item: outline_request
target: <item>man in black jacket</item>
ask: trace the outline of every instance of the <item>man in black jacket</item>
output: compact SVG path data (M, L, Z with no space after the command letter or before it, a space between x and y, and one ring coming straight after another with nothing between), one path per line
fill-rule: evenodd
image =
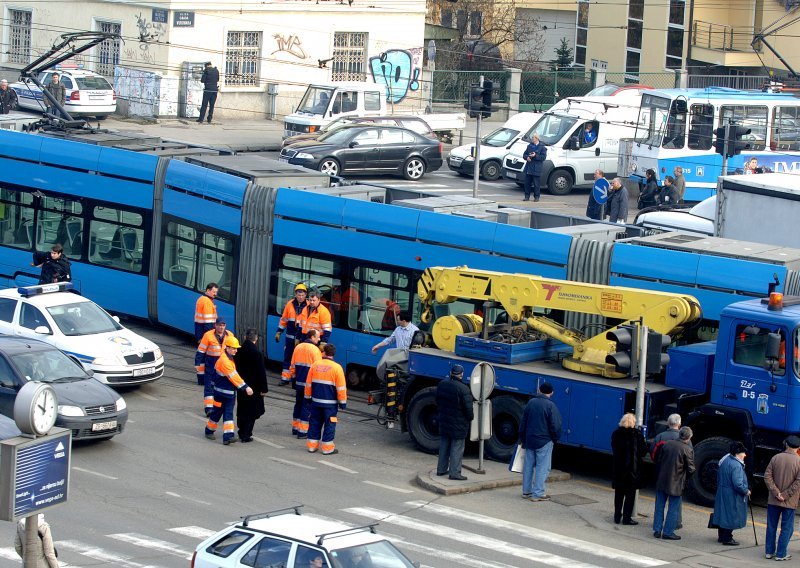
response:
M211 123L219 88L219 72L217 68L213 66L211 62L206 62L204 71L201 78L204 88L198 123L202 123L206 115L206 111L208 111L207 123Z
M460 473L466 439L473 416L473 398L469 389L462 381L464 370L462 366L455 364L451 370L449 379L440 381L436 391L436 402L438 407L440 440L437 470L437 475L441 476L449 474L449 479L462 481L468 479Z
M539 386L537 394L529 400L523 413L519 433L519 440L525 450L522 491L523 498L533 501L547 501L551 497L545 493L545 484L551 468L552 453L554 445L560 438L562 427L562 417L555 403L551 400L554 390L550 383L544 382Z
M242 443L252 442L255 421L265 413L264 397L268 392L264 357L257 347L258 335L256 329L248 329L245 334L245 340L235 356L235 365L240 375L251 388L253 392L249 395L243 390L238 390L237 419L240 439Z
M71 264L63 254L63 248L61 244L57 243L52 246L51 251L46 253L34 252L32 266L40 267L41 269L39 284L46 284L71 281Z
M16 108L18 101L16 91L9 89L7 80L4 79L0 81L0 114L8 114Z

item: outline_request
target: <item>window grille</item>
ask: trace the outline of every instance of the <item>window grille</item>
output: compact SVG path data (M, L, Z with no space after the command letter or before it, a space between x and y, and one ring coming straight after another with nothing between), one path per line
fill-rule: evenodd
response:
M98 55L96 72L107 77L113 77L115 67L120 63L121 40L117 38L103 41L98 47ZM100 32L106 33L121 34L121 23L98 21L97 23Z
M366 61L368 38L368 32L336 32L334 36L334 43L331 81L366 81Z
M8 62L26 64L30 62L31 52L31 33L32 13L29 11L17 10L9 10L10 34L9 41L10 45Z
M225 76L224 80L226 86L259 86L262 32L248 31L229 31L227 35L225 61Z

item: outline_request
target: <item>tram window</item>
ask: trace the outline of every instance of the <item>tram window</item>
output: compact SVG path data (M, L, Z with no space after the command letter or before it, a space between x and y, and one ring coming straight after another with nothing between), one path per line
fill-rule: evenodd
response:
M199 272L199 279L201 283L215 282L219 284L218 296L222 299L230 299L232 295L234 265L233 250L234 246L233 240L216 234L207 232L203 234L198 266Z
M0 237L3 245L29 250L33 249L34 241L34 219L33 196L29 193L4 188L0 188Z
M764 150L766 147L767 125L767 117L768 111L767 107L763 106L728 105L721 107L720 116L720 127L724 126L731 121L738 125L751 129L751 133L744 138L750 143L750 150Z
M142 272L144 252L144 231L141 227L143 220L140 214L112 208L98 206L94 208L94 219L90 222L88 258L90 263L138 273Z
M682 112L678 112L677 106L678 100L672 102L672 107L669 114L665 133L662 146L667 149L679 149L684 148L686 131L686 120L687 116L685 110L685 102L683 106Z
M360 297L356 298L357 290L353 293L346 289L342 289L343 264L332 260L291 253L282 255L281 266L278 271L278 278L276 310L280 316L285 305L294 295L294 287L299 283L304 283L310 290L315 289L321 294L321 303L331 311L332 325L336 327L346 326L347 318L343 318L340 310L342 299L349 300L351 297L359 303Z
M409 286L409 275L405 273L385 270L368 266L358 266L354 271L354 280L361 289L363 294L363 301L358 311L351 309L348 318L349 327L360 330L382 335L389 335L397 326L397 317L401 311L406 311L412 308L411 302L412 292Z
M714 109L712 105L706 105L696 104L691 107L690 125L688 139L688 148L698 150L708 150L712 147L713 121Z
M52 197L45 197L41 199L37 214L35 234L35 250L44 251L49 250L54 244L59 243L63 246L65 255L74 260L82 258L83 210L81 203L77 201Z
M800 107L776 107L773 111L773 116L770 146L771 150L790 150L795 151L800 150Z

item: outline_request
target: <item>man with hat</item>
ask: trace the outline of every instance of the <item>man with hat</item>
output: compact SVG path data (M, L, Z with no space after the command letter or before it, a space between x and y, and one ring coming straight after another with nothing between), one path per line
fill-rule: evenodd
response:
M241 345L236 337L232 334L228 334L223 341L223 350L215 365L214 386L214 397L213 408L208 417L205 429L205 437L214 441L219 419L223 418L223 444L228 445L237 441L234 432L234 409L237 391L245 391L248 396L252 396L254 392L252 388L246 384L238 373L233 359Z
M800 457L797 452L800 447L800 437L791 434L784 441L784 451L774 456L769 463L764 474L764 480L769 492L767 512L767 522L765 552L765 558L782 561L791 559L791 555L787 553L788 544L793 534L795 510L800 499ZM780 522L780 534L777 539L777 548L776 543L777 530Z
M522 497L533 501L547 501L551 497L545 493L545 483L551 469L551 462L554 443L558 441L561 433L562 419L558 408L552 401L553 388L550 383L544 382L538 387L538 393L529 400L524 411L520 425L519 438L521 444L525 451L523 470Z
M298 283L294 289L294 298L288 301L283 310L279 325L274 337L276 342L280 342L282 334L285 330L284 358L283 358L281 378L281 386L288 386L291 382L291 374L290 370L293 353L296 345L296 339L300 339L298 336L301 330L300 323L300 316L307 304L307 286L302 283Z
M449 378L440 382L436 390L436 401L438 409L438 420L440 439L437 469L437 476L449 475L449 479L462 481L468 478L461 473L462 462L465 444L465 440L469 433L470 424L473 419L473 397L468 387L462 382L464 370L461 365L456 364L451 367Z
M222 352L222 345L226 336L232 335L230 331L226 331L226 323L223 317L216 317L214 328L206 332L202 337L195 355L195 365L198 384L204 385L204 408L207 416L213 408L214 398L214 382L215 366Z
M219 89L219 71L210 61L205 63L205 67L201 77L204 88L198 123L202 123L206 114L207 109L208 113L207 123L211 123L215 105Z

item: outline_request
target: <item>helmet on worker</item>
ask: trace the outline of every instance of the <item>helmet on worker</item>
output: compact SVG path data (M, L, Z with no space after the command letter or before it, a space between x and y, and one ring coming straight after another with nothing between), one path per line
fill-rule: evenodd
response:
M302 283L299 283L295 286L294 291L295 293L299 292L303 292L307 293L307 289L308 290L306 285Z
M240 349L241 345L238 339L232 334L228 334L230 335L226 336L223 342L223 346L226 348Z

